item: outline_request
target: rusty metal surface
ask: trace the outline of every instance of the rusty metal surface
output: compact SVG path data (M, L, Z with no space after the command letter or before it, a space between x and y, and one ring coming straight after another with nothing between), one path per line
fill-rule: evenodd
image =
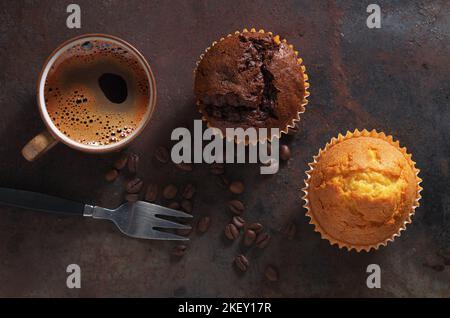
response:
M35 104L35 86L42 62L59 43L75 35L92 32L109 33L123 38L136 46L147 58L156 75L159 95L156 113L145 131L129 149L141 155L140 175L148 182L184 184L192 181L199 188L194 203L194 216L212 215L212 227L205 235L192 234L189 253L178 262L170 257L171 243L127 239L109 223L87 219L66 218L7 208L0 209L0 296L199 296L298 297L321 296L450 296L450 267L440 272L423 266L442 247L450 244L450 201L449 190L450 120L449 96L450 92L450 3L446 1L377 1L383 12L382 29L370 30L365 26L367 1L95 1L79 0L82 10L82 30L70 30L65 27L65 1L1 1L0 6L0 106L0 185L37 191L112 207L122 200L122 179L110 185L102 178L114 157L85 155L60 145L35 163L27 163L20 155L21 147L44 127ZM224 203L232 196L217 186L206 165L196 165L193 172L182 172L154 161L151 156L158 145L169 145L171 129L182 125L190 127L199 116L193 104L193 69L198 56L213 41L230 32L252 26L279 33L297 47L306 64L311 84L310 104L302 119L300 134L283 140L291 146L294 158L282 167L276 176L260 176L258 167L253 165L229 165L226 170L230 178L244 180L247 190L241 197L248 207L245 218L259 221L269 228L274 237L266 251L249 251L250 269L245 275L238 275L230 264L240 248L238 244L225 244L221 231L230 217ZM342 251L320 239L305 218L298 189L302 187L307 163L331 137L354 128L375 128L393 135L412 152L424 180L422 206L418 209L413 223L401 237L387 247L368 254ZM371 263L380 264L382 269L382 289L370 290L365 286L366 266ZM76 291L66 288L66 266L72 263L80 264L82 271L82 288ZM280 269L280 282L270 284L263 279L263 269L268 264L274 264ZM291 219L299 229L294 240L286 240L279 230Z

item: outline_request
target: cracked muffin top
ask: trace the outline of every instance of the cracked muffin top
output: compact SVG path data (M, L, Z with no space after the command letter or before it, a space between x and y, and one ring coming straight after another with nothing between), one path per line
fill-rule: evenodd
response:
M195 92L199 109L212 126L220 129L241 127L245 129L249 127L262 128L260 127L285 129L298 116L298 112L304 111L305 86L304 73L293 48L268 33L250 32L244 32L232 35L220 41L210 48L200 61L195 74Z
M360 136L343 140L325 149L320 155L317 163L313 165L308 190L309 214L321 233L331 240L347 246L372 246L385 241L397 234L409 218L418 197L418 180L414 164L404 150L381 138L366 136Z

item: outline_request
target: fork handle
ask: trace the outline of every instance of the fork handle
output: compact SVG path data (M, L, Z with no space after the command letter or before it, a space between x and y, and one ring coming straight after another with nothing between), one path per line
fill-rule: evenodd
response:
M85 208L85 204L52 196L34 192L0 187L0 204L10 206L45 212L69 215L76 215L83 216Z

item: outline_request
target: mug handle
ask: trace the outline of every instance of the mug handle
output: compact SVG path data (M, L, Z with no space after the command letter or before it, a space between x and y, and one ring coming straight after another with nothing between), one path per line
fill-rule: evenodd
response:
M23 147L22 152L23 157L27 160L31 162L37 159L43 154L49 150L59 142L47 131L45 131L35 136L33 139L32 139Z

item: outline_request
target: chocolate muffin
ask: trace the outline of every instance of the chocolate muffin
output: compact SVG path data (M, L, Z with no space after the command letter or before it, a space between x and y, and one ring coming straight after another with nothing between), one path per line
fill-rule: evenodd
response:
M286 134L289 127L293 127L299 119L299 114L305 111L307 92L306 74L296 51L284 41L280 41L279 37L262 31L258 32L253 30L239 32L224 38L209 49L201 59L195 73L195 92L199 109L210 126L218 128L224 133L226 128L234 128L241 127L245 129L250 127L261 128L278 128Z

